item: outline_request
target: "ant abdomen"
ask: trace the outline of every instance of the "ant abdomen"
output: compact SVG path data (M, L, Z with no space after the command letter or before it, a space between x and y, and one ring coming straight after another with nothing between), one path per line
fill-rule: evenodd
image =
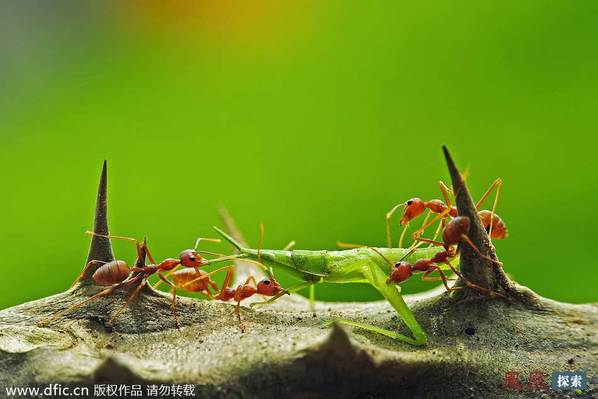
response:
M488 210L483 210L478 212L479 217L482 224L484 228L487 232L490 232L490 227L492 223L491 238L496 239L505 239L508 235L507 228L503 220L495 213L492 216L492 212Z
M210 285L214 289L214 285L209 284L211 281L207 275L207 273L201 270L197 269L189 268L181 269L173 273L171 277L178 286L182 287L186 290L195 292L207 290ZM200 278L204 276L206 278Z
M116 284L121 282L125 280L130 274L130 270L127 265L125 261L119 260L115 260L105 264L100 267L93 273L92 278L95 283L106 286Z

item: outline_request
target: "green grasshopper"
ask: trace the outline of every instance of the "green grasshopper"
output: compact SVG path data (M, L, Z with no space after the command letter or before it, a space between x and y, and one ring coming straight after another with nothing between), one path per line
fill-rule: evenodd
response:
M382 248L362 247L346 250L333 251L323 250L316 251L306 250L261 250L246 248L219 228L213 227L217 232L248 259L262 263L271 268L285 270L303 282L285 291L293 292L306 288L312 288L316 284L321 282L334 283L369 283L380 292L395 310L405 323L413 335L413 338L396 332L370 325L347 320L335 320L341 323L358 327L371 331L418 346L424 345L427 341L427 336L400 294L400 286L386 283L388 278L392 264L406 257L410 261L432 258L440 250L436 248ZM282 294L267 301L272 302Z

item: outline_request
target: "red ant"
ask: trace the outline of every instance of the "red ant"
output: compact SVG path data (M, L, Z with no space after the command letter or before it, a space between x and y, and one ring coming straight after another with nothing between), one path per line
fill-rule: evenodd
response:
M194 292L202 292L209 298L224 301L234 300L236 303L235 312L238 319L241 332L245 332L245 328L241 318L241 301L250 297L256 294L273 297L288 292L281 287L270 270L265 267L261 262L254 262L244 258L244 261L255 263L261 267L267 272L268 276L257 282L254 276L249 276L243 284L239 284L235 289L230 288L235 267L233 266L224 267L213 272L225 269L229 269L217 296L213 297L209 291L209 286L217 290L217 285L205 275L200 273L194 275L192 270L181 270L177 271L172 274L173 279L178 283L179 288ZM260 226L260 239L258 247L258 252L262 245L264 228L262 223Z
M457 216L450 220L445 227L442 242L416 237L416 241L426 242L443 247L445 249L437 253L430 259L419 259L415 263L411 264L405 261L401 260L395 264L388 278L387 283L393 283L397 284L406 281L415 273L423 272L422 280L427 281L436 281L441 280L447 291L453 291L461 289L461 287L451 288L447 284L448 279L439 265L443 263L447 265L458 276L462 279L466 286L487 294L503 296L486 288L474 284L469 281L448 261L458 255L454 247L464 241L470 245L478 255L497 264L497 261L487 256L483 255L467 235L470 228L470 218L463 216ZM438 269L440 276L439 278L431 278L427 276ZM411 254L414 249L402 258L404 259Z
M89 262L75 282L79 281L81 275L85 274L87 270L99 263L104 263L92 275L92 280L99 285L109 287L84 300L65 309L48 318L38 322L39 327L46 325L63 314L70 312L97 298L109 295L117 289L125 285L139 283L124 303L106 324L107 328L111 326L115 320L137 296L148 283L148 278L155 273L160 279L172 287L173 291L171 311L178 329L180 325L176 312L176 284L170 282L161 272L171 271L180 265L196 269L214 262L224 260L223 258L210 260L204 259L196 248L201 240L220 242L215 239L198 239L194 249L188 249L181 252L178 259L168 258L159 263L155 262L146 244L146 240L142 243L133 238L98 234L87 230L86 234L112 239L134 241L137 252L137 262L130 270L125 261L119 260L104 262L93 260ZM151 265L143 265L143 254L147 255Z
M241 301L256 294L267 296L275 296L286 292L279 284L271 273L269 273L269 278L265 278L257 282L253 276L249 276L243 284L238 285L236 289L230 288L233 276L234 266L228 266L216 270L210 273L206 273L200 270L184 269L174 272L171 276L179 289L181 289L192 292L200 292L212 300L228 301L232 299L237 302L235 310L238 318L241 332L244 332L244 327L240 313L240 305ZM225 269L229 269L220 290L218 290L217 284L208 277L211 274ZM210 293L210 288L220 292L215 297Z
M428 201L424 201L419 198L413 198L403 203L394 206L386 215L387 241L388 246L391 247L392 243L390 221L395 212L401 207L405 207L399 223L405 227L401 235L398 247L402 247L406 227L410 221L422 214L428 208L429 212L421 227L413 234L414 238L418 236L438 219L444 220L448 216L453 218L458 216L458 212L456 207L452 206L449 197L450 190L441 180L439 184L441 192L445 201L435 199ZM476 205L477 210L492 192L496 188L496 195L492 210L493 211L483 210L478 213L483 226L489 234L491 238L498 239L503 239L507 237L507 229L505 224L495 211L499 198L502 185L502 179L497 178L490 186ZM426 224L427 220L431 213L438 214L433 220Z
M235 312L238 319L241 332L244 332L245 328L241 318L240 309L240 305L241 301L256 294L273 297L282 293L289 293L282 288L271 273L269 272L269 277L264 278L257 283L256 280L252 275L248 277L243 284L238 285L236 289L229 288L232 281L233 270L231 268L227 273L219 294L215 299L226 301L233 299L236 303ZM253 282L253 286L249 284Z

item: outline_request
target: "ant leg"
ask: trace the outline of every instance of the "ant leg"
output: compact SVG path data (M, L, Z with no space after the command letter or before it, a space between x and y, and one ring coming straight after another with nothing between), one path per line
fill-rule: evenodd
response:
M152 264L156 264L146 243L146 239L141 245L138 240L134 238L122 236L108 235L104 235L96 233L92 231L85 231L86 234L105 238L109 239L122 240L134 242L136 247L138 259L141 257L141 247L143 246L145 249L146 255L149 260Z
M215 290L219 290L215 282L208 278L210 276L224 270L228 270L232 272L232 269L234 269L234 266L224 266L226 267L219 268L198 277L194 279L179 285L179 287L183 288L184 289L185 287L198 281L208 279L208 284L210 284Z
M235 308L235 312L238 320L241 333L244 333L245 330L244 325L241 316L240 309L241 311L240 306L241 300L238 300Z
M495 198L495 202L496 202L503 182L501 178L497 178L489 187L487 190L476 204L476 209L479 210L481 206L492 192L492 191L496 189L497 190L497 194Z
M139 242L137 239L129 237L110 235L105 235L96 233L92 231L86 231L85 234L95 236L106 238L111 240L113 239L118 240L122 240L134 242L136 246L138 256L142 255L141 254L141 247Z
M452 288L448 286L448 280L450 280L438 266L432 266L434 267L426 271L423 275L421 279L423 281L437 281L441 280L445 288L448 292L452 291L456 291L462 289L462 287L452 287ZM427 276L434 271L438 270L440 277L429 277Z
M445 201L446 206L450 209L452 205L450 198L448 193L453 191L451 189L447 187L445 183L443 181L439 181L439 187Z
M241 333L245 333L245 329L241 316L241 301L245 298L240 298L235 295L236 304L235 311L238 320ZM237 293L239 293L241 288L244 286L248 285L249 283L253 283L256 287L257 285L257 281L256 283L255 277L250 275L245 281L244 285L239 285L237 289Z
M219 293L215 298L215 299L220 300L224 299L223 298L223 294L226 288L229 288L232 281L233 273L233 268L231 267L228 271L226 275Z
M86 264L84 268L81 272L73 282L70 287L71 288L75 286L92 266L98 263L106 264L107 262L96 260L91 260Z
M262 258L261 255L262 245L263 247L264 232L265 228L263 223L260 223L259 228L259 236L257 252L258 261L263 264Z
M171 275L178 270L180 265L178 265L176 266L165 274L166 279L167 278ZM163 281L161 279L157 281L152 287L155 289L159 287Z
M82 301L72 305L63 310L56 313L50 317L42 320L38 321L37 326L42 327L50 323L54 320L65 314L69 313L98 298L109 295L117 289L124 285L127 285L139 279L135 278L130 280L122 282L112 286L105 289Z
M145 252L147 257L151 264L156 265L158 265L157 264L154 259L149 249L144 239L143 246L145 248Z
M386 224L387 244L388 248L392 248L391 227L391 220L395 212L401 207L405 205L405 203L401 203L396 205L387 212L385 217L386 219Z
M500 195L502 187L502 179L498 179L496 180L500 180L500 182L497 187L496 192L495 199L493 204L491 216L490 221L490 226L488 234L491 240L492 235L493 221L496 214L496 209Z
M500 293L496 292L484 287L482 287L478 285L471 282L462 275L450 262L447 261L445 262L458 277L461 278L467 287L474 289L482 293L492 297L493 296L498 296L506 299L506 297Z
M501 178L497 178L490 186L481 198L476 204L476 209L479 210L482 204L487 198L491 193L492 191L496 189L496 192L491 214L490 221L490 225L489 229L488 234L491 240L491 236L493 225L493 220L496 213L496 209L500 195L502 187L503 182Z
M409 223L408 223L404 225L399 239L398 246L399 248L403 248L404 239L406 234L409 227Z
M229 256L222 254L215 253L207 251L198 251L196 252L203 253L208 253L214 255L223 256L220 258L212 259L204 262L201 266L206 266L212 264L230 260L238 259L243 255L231 255ZM174 269L171 270L164 276L169 277L173 273L180 269L180 265L177 265ZM161 285L162 281L160 280L153 285L153 288L156 288ZM245 262L249 262L258 263L248 259L244 259ZM264 267L261 263L260 266ZM217 269L220 270L222 269Z
M436 221L445 219L450 215L451 207L449 206L448 205L446 210L438 214L431 220L426 224L420 227L417 231L413 233L413 238L415 239L428 228L433 225Z
M130 295L126 302L122 305L106 324L106 326L112 326L112 325L114 321L129 305L138 295L143 288L147 285L147 278L148 277L144 276L141 282L134 290Z
M176 328L180 330L180 323L177 315L176 308L176 292L177 288L176 285L169 281L162 273L158 272L158 274L159 278L167 284L172 287L172 295L171 312L175 321Z
M445 246L444 242L438 241L433 240L419 237L416 237L415 240L421 242L426 242L431 244L435 246L440 246L444 247Z
M461 237L462 240L468 243L473 250L481 257L491 262L500 267L502 267L502 263L492 258L481 253L481 252L477 247L471 240L467 235L463 234Z
M257 282L254 276L250 275L245 281L246 282L242 285L247 285L251 282L255 285L253 286L257 286Z
M440 233L444 224L444 220L440 220L440 221L432 239L434 241L436 241L438 236ZM429 247L433 246L431 243Z
M432 225L434 222L427 223L430 216L433 212L429 209L419 229L415 230L411 237L418 237L422 235L428 227ZM436 219L437 218L433 219L436 220Z
M211 291L210 293L209 287L210 287L216 292L220 291L219 290L219 289L216 282L212 280L211 280L209 281L208 282L209 285L206 289L209 295L207 296L211 296ZM209 299L214 299L212 298L211 298Z
M315 284L314 284L310 286L309 287L309 303L310 309L312 313L312 316L316 317L315 299L316 301L315 294Z
M210 289L206 289L206 290L200 292L203 294L210 300L214 300L215 299L214 297L209 290Z

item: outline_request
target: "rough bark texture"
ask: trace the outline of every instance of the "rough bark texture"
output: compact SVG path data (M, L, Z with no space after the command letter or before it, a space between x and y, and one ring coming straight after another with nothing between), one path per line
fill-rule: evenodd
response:
M36 327L37 321L88 297L102 289L90 283L88 274L69 291L0 311L0 386L17 386L56 383L79 385L98 383L194 383L199 397L291 397L300 398L337 397L480 398L531 397L596 397L596 365L598 361L598 306L564 304L542 298L510 281L501 269L463 248L461 263L464 275L480 284L501 291L509 300L486 298L467 288L452 296L438 289L422 295L408 297L407 301L431 339L425 347L416 348L373 333L340 327L322 328L322 323L334 317L342 317L408 333L389 305L383 302L363 303L317 303L317 317L309 311L307 301L297 296L285 297L272 306L256 309L243 308L246 332L241 335L230 304L179 298L178 307L182 328L177 331L169 309L171 296L148 288L117 320L111 330L103 324L125 300L131 289L119 290L109 297L92 302L46 328ZM584 370L590 378L590 389L579 395L564 392L507 390L502 387L505 371L519 371L524 384L530 372L544 372L548 384L551 371ZM474 208L468 193L447 153L455 188L459 187L457 203L462 216ZM95 228L107 233L105 199L106 179L104 170L99 194ZM482 251L492 257L496 256L483 228L475 226L471 238ZM93 259L110 260L112 256L109 242L92 241ZM242 271L248 271L252 266L240 265Z

